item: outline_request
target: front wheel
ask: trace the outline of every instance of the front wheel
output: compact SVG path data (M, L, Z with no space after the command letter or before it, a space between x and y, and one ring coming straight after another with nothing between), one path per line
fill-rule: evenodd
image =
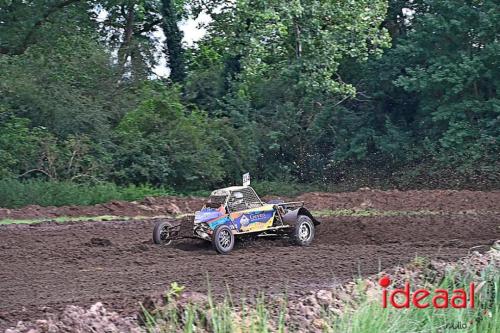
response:
M298 215L293 232L293 239L295 243L300 246L306 246L310 245L314 238L315 234L315 227L313 222L308 216L304 215Z
M223 254L227 254L233 249L235 241L235 237L230 228L226 225L219 225L214 231L212 237L212 244L214 248L218 253Z
M164 245L170 245L172 241L171 234L172 229L172 225L168 222L164 221L158 221L155 225L153 232L153 240L155 244Z

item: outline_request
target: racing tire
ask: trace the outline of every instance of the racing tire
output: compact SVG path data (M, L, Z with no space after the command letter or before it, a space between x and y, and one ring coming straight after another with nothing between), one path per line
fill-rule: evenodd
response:
M298 215L295 225L292 232L292 237L293 241L296 245L303 246L309 246L312 242L314 238L315 234L315 227L313 222L309 216L303 215Z
M160 245L164 245L166 246L171 244L172 243L172 239L168 239L170 238L170 234L169 229L173 228L172 227L172 224L168 222L164 221L157 221L154 227L153 234L153 239L154 243Z
M214 231L212 235L212 245L216 251L220 254L228 254L233 248L235 243L235 239L234 235L231 230L227 225L219 225Z

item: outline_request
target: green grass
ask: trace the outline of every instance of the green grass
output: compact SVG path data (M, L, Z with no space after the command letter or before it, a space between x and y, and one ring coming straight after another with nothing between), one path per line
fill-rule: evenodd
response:
M367 301L351 314L344 315L339 321L336 317L329 320L332 324L331 332L358 333L379 333L422 332L456 332L491 333L500 332L500 278L498 270L487 273L483 272L483 280L488 282L476 297L476 309L436 309L432 308L420 309L413 307L409 309L395 309L391 308L383 309L379 302ZM439 288L451 290L468 286L472 276L458 283L451 273L439 284ZM465 329L459 330L455 328L459 324L466 325Z
M387 210L365 209L337 209L335 210L324 210L314 211L311 213L315 216L322 217L349 216L354 217L368 217L381 216L385 217L396 216L403 216L430 215L434 215L439 214L439 212L425 211L403 211Z
M455 214L460 215L476 215L480 213L483 214L497 214L497 212L487 211L479 211L457 212L433 211L426 210L410 211L388 210L366 209L341 209L331 210L325 209L327 210L319 210L310 212L317 217L373 217L380 216L384 217L405 216L416 216L439 215L445 214L447 216Z
M90 221L114 221L118 220L122 221L127 220L133 220L157 218L162 216L147 217L145 216L124 216L104 215L102 216L82 216L74 217L66 216L51 218L19 219L0 219L0 225L13 224L32 224L50 221L53 221L61 223L67 222ZM338 210L326 210L312 211L312 214L316 217L349 217L347 216L356 217L365 217L382 216L386 217L391 216L399 216L406 215L410 216L423 215L432 215L439 214L439 212L423 211L391 211L369 210L362 210L340 209ZM178 218L190 214L183 214L176 217Z
M345 310L343 315L339 316L325 309L319 319L323 324L323 332L342 333L450 333L462 332L483 333L500 333L500 276L498 267L490 266L480 272L479 280L484 282L483 287L476 290L476 309L435 309L431 308L423 309L414 308L404 309L382 308L379 300L362 297L354 308ZM209 297L208 306L188 305L180 308L175 305L177 294L171 291L166 294L167 303L166 307L153 313L144 310L147 332L200 332L205 330L217 333L242 332L256 333L279 332L295 332L295 327L286 321L285 298L280 302L270 302L261 296L253 306L246 306L244 299L236 309L230 296L220 303L216 303ZM440 283L426 288L432 290L439 288L450 290L467 287L473 279L477 282L476 272L472 272L461 275L454 271L449 271ZM458 324L466 325L465 329L455 329ZM358 290L363 290L361 283Z
M78 222L93 221L97 222L108 221L114 221L137 220L141 220L159 218L164 216L126 216L104 215L100 216L82 216L74 217L66 216L51 218L27 219L0 219L0 225L15 224L33 224L51 221L54 221L59 223L72 222Z
M375 217L380 216L384 217L405 216L415 216L436 215L443 214L443 212L422 210L420 211L402 211L390 210L386 211L373 209L366 209L362 210L354 209L338 209L336 210L320 210L310 212L316 217ZM0 219L0 225L13 224L32 224L50 221L55 221L61 223L67 222L90 221L114 221L118 220L122 221L127 220L141 220L162 217L164 216L155 216L151 217L143 216L124 216L105 215L101 216L83 216L73 217L65 216L53 218L18 219ZM175 217L179 218L190 214L183 214ZM482 212L485 213L495 213L493 212ZM470 212L466 214L474 214ZM459 214L464 215L464 212ZM451 214L448 212L447 216Z
M276 332L283 333L287 332L285 318L285 307L278 308L277 312L269 307L264 296L259 297L253 306L247 306L243 299L237 310L233 302L230 297L226 297L222 302L216 303L210 296L206 305L192 304L184 304L180 310L175 304L175 296L167 295L166 297L167 305L159 311L148 312L141 304L146 331L151 333L164 332L178 332L193 333L197 332L230 333L238 332L253 333L261 333Z
M130 219L130 217L122 217L107 215L103 216L96 216L94 217L88 216L70 217L66 216L51 218L29 219L6 219L0 220L0 225L13 224L33 224L50 221L53 221L61 223L67 222L90 221L102 221L117 220Z

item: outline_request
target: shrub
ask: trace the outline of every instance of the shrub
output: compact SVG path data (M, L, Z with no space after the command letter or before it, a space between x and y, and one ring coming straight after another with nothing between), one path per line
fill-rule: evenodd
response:
M13 179L0 180L0 207L11 208L15 208L33 204L43 206L84 205L92 205L105 202L112 200L138 200L148 196L170 195L175 193L170 189L165 187L155 188L148 185L138 185L118 186L112 183L103 182L94 184L86 183L76 183L68 181L50 181L35 180L21 181Z

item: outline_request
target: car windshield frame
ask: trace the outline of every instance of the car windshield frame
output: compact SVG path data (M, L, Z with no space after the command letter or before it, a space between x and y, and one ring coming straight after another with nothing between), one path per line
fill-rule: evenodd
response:
M204 206L208 208L214 208L216 209L219 208L222 204L225 208L227 205L227 201L230 195L231 194L227 195L210 195L206 202Z
M263 202L252 187L249 186L241 189L232 190L227 199L226 204L226 208L230 213L239 211L244 210L256 208L263 206ZM242 200L244 201L245 207L233 207L229 204L231 199L234 193L239 193L243 194ZM248 199L252 199L253 197L253 201L248 201Z

